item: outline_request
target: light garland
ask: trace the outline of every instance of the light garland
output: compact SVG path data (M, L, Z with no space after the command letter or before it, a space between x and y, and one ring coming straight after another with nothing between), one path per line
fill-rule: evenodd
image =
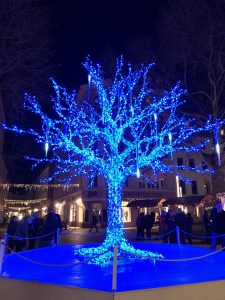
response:
M43 199L39 199L25 200L21 200L9 199L5 199L5 203L8 205L12 205L15 204L15 205L19 204L22 205L20 204L24 205L35 204L40 204L40 202L48 200L45 198L41 198Z
M83 174L92 179L96 176L101 175L105 178L108 186L108 223L106 239L101 246L93 248L84 248L77 251L80 255L90 258L90 262L102 266L109 263L112 259L113 245L118 245L119 256L144 257L163 257L159 254L136 249L128 243L124 235L122 207L122 187L129 176L139 176L143 179L154 183L154 176L150 179L143 176L140 170L146 167L151 167L153 175L161 172L173 174L190 183L191 179L184 177L182 170L191 170L199 173L212 172L208 169L204 170L203 166L199 165L194 168L183 166L172 165L170 160L164 160L165 157L172 156L172 152L198 152L208 143L208 139L196 145L191 145L190 141L192 137L210 131L214 131L222 126L223 121L210 119L199 127L195 119L181 114L177 110L183 103L180 98L185 92L178 83L169 91L164 91L162 98L152 97L150 102L146 100L152 92L147 81L149 71L153 65L143 66L138 71L132 71L131 66L125 69L122 56L117 62L115 76L110 86L105 87L100 65L94 66L88 58L84 65L89 75L87 97L84 101L76 101L76 92L69 93L53 81L56 96L52 101L55 112L55 118L50 117L45 114L36 98L26 95L25 107L40 117L42 121L42 131L38 132L32 129L26 130L21 129L16 126L10 127L4 125L5 129L21 134L27 133L33 135L37 142L42 144L49 143L54 158L27 158L34 162L34 167L42 163L49 162L53 163L56 171L49 179L59 178L61 182L69 183L78 175ZM95 88L98 96L93 102L90 97L91 84ZM163 119L159 118L163 113Z
M8 190L11 188L15 188L29 190L43 190L56 189L61 188L67 190L73 188L78 188L79 186L79 184L12 184L6 183L2 184L1 182L0 187L4 190L10 191Z

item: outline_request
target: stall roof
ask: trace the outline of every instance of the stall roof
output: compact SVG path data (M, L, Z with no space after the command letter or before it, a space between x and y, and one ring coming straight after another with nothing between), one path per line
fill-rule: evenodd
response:
M168 198L163 204L163 206L174 205L196 205L200 204L200 203L205 197L205 195L200 195L202 196L196 196L180 197Z
M162 199L161 198L159 199L141 199L137 200L137 199L132 201L129 203L128 203L127 207L153 207L157 206Z

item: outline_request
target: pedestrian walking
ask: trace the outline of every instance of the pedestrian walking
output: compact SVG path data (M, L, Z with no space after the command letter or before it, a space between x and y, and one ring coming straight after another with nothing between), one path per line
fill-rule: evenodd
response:
M98 227L97 226L98 220L96 215L95 214L94 212L92 215L92 217L91 224L89 232L91 232L94 227L96 230L97 233L98 231Z

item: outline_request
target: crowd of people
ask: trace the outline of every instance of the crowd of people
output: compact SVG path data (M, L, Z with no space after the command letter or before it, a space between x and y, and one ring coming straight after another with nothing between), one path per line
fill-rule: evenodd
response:
M47 214L42 219L39 212L35 212L32 216L24 216L20 221L16 216L12 216L9 223L7 227L7 232L8 236L7 240L8 252L14 251L18 252L26 249L30 250L40 246L43 247L52 245L56 243L57 235L57 229L62 229L62 224L60 215L55 213L54 208L50 207Z
M175 213L173 209L168 209L168 211L162 210L159 217L159 235L164 243L177 243L176 227L179 226L179 234L180 242L184 244L187 243L191 245L192 241L193 218L190 212L186 214L180 207ZM211 248L215 249L218 243L222 243L222 248L225 248L225 211L223 210L220 202L217 202L215 206L212 210L205 210L203 217L202 223L204 224L204 231L205 243L211 244ZM154 211L146 215L142 212L138 216L136 220L137 234L138 239L151 238L152 228L155 221L155 216Z
M193 223L193 218L190 212L186 214L181 208L178 208L176 213L171 209L169 209L167 213L163 210L161 213L159 223L159 234L162 235L163 242L168 243L168 242L173 243L175 243L177 238L175 229L178 226L180 230L179 235L180 233L180 242L184 244L187 242L192 245L192 236L191 238ZM183 233L186 232L187 234Z

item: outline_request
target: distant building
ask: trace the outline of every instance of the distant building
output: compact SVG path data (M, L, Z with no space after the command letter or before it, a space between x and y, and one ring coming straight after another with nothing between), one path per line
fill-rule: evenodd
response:
M2 128L0 126L0 183L6 183L7 177L7 171L5 163L3 157L3 151L4 137L4 133ZM7 191L0 188L0 223L4 222L3 221L4 211L4 199L6 195ZM5 122L5 117L4 113L3 102L0 93L0 122Z

